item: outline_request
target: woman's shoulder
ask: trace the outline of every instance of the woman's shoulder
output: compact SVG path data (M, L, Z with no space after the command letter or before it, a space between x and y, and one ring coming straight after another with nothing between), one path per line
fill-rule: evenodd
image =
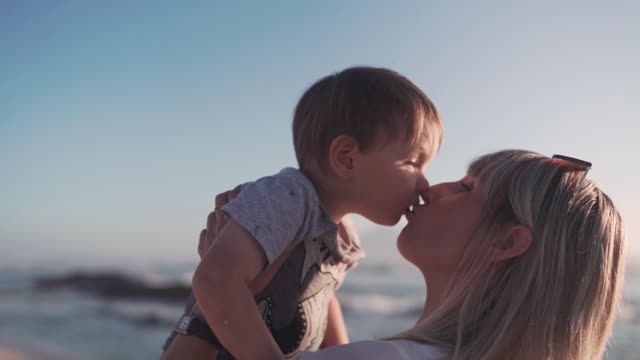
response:
M331 347L317 352L306 352L299 355L295 360L318 360L333 359L337 360L348 359L397 359L410 360L414 359L429 360L438 360L443 358L447 354L443 350L432 345L425 344L407 340L366 340L338 346Z

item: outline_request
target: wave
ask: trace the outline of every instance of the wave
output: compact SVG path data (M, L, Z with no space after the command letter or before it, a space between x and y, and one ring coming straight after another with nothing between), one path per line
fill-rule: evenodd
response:
M379 293L337 293L345 316L358 315L364 315L387 316L416 317L421 314L424 303L424 299L416 295L402 296Z

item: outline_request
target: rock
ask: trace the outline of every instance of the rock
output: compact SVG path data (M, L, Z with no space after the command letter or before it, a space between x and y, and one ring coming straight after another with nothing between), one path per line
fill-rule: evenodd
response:
M50 277L41 277L35 280L35 289L43 291L62 290L66 289L79 291L94 294L101 297L112 299L136 299L169 301L176 301L181 302L185 300L191 289L190 287L177 283L161 286L149 285L140 280L116 273L87 273L77 272L66 275Z

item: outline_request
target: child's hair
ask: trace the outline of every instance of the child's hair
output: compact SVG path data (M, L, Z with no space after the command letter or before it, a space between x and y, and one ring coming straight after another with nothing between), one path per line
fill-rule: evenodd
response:
M352 67L323 78L311 86L303 95L296 106L293 123L293 138L298 165L302 169L306 169L313 163L323 168L326 164L330 144L337 136L344 135L355 137L362 152L372 150L402 136L409 143L420 143L427 141L435 149L439 148L442 138L442 126L436 107L423 92L407 78L391 70L371 67Z
M479 157L470 165L469 174L479 179L485 201L482 221L472 236L443 302L430 316L410 330L395 337L438 345L451 350L451 359L459 360L520 359L570 360L599 359L603 356L618 306L623 282L625 251L625 232L623 222L611 199L588 178L583 178L584 170L569 163L523 150L507 150ZM524 225L532 231L533 239L530 249L521 256L497 263L491 261L495 250L506 239L507 231L514 224Z

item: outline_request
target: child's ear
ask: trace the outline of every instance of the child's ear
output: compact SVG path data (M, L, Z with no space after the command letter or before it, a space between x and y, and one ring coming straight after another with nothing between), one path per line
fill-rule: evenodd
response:
M528 227L521 225L512 225L504 241L497 247L493 260L495 263L517 257L525 253L531 246L533 239L532 232Z
M359 152L359 148L357 140L351 136L341 135L333 139L329 148L328 165L332 172L338 177L342 179L347 179L352 176L354 165L354 156Z

